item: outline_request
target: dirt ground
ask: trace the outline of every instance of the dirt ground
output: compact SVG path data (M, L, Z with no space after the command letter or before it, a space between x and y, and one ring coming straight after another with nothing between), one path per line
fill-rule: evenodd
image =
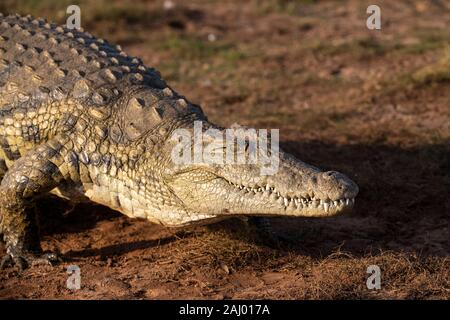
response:
M61 215L70 206L61 200L47 199L40 203L43 248L61 252L66 259L61 265L34 267L19 275L13 267L0 272L0 298L61 299L262 299L450 299L450 231L450 3L446 1L377 1L382 13L382 30L366 29L366 8L373 1L289 1L285 0L231 1L136 1L26 1L4 0L0 5L0 11L45 16L51 20L64 21L66 5L76 3L81 5L83 27L92 33L122 45L128 53L142 57L146 64L157 68L172 87L203 107L210 120L224 126L236 123L257 128L279 128L282 147L304 161L323 168L341 171L356 181L361 189L352 214L326 219L272 219L276 231L292 238L295 242L276 249L260 245L242 220L234 219L208 226L174 230L131 219L98 205L78 205L73 212ZM80 265L82 286L77 292L66 288L68 265ZM370 290L366 287L367 269L371 264L381 267L381 290Z

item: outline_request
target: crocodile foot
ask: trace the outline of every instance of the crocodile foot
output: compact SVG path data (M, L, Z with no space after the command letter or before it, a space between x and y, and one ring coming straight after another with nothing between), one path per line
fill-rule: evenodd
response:
M5 268L9 266L17 266L20 272L24 271L28 267L38 265L50 265L52 266L61 261L60 257L57 254L48 252L46 253L35 253L24 251L15 250L10 248L6 254L3 258L0 263L0 270Z

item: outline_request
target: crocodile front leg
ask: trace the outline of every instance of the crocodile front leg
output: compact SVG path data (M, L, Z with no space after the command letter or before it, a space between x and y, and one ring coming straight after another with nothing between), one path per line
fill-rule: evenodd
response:
M63 147L61 142L57 139L53 139L44 144L37 147L15 162L6 173L0 185L0 231L3 235L6 246L7 253L2 262L2 267L10 260L22 270L29 265L54 262L56 255L43 253L41 248L34 205L34 200L39 196L50 191L61 183L64 179L59 168L64 162L62 153Z

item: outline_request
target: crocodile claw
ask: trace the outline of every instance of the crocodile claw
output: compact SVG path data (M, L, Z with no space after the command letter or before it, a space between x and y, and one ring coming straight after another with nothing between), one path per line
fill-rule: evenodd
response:
M3 257L0 263L0 270L1 270L9 266L17 266L20 272L31 266L42 265L48 265L53 266L58 263L62 261L58 255L54 253L49 253L37 254L29 252L18 252L14 250L8 250L7 254Z

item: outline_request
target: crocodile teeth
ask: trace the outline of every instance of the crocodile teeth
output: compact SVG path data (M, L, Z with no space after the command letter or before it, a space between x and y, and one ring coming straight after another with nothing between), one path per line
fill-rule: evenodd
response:
M286 208L296 209L311 208L320 208L327 212L329 212L331 208L340 209L346 206L351 206L355 203L355 198L346 198L335 200L326 199L326 200L316 198L314 195L290 196L284 196L274 188L268 185L251 187L231 182L227 182L245 193L249 193L253 196L259 195L268 197L272 201L277 202Z

